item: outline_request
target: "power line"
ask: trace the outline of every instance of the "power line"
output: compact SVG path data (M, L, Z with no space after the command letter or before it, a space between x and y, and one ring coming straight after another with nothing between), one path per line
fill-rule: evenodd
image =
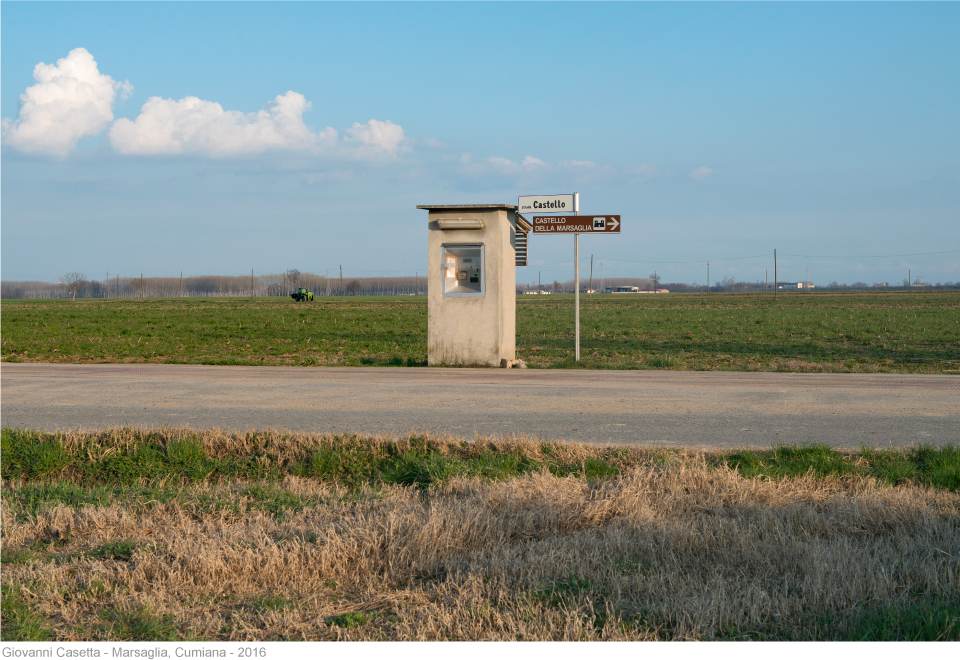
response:
M693 261L659 261L637 260L631 260L615 259L604 257L600 257L606 261L610 261L622 263L657 264L674 265L700 265L705 264L709 261L714 262L724 262L745 260L749 259L764 258L770 256L766 254L732 258L727 258Z
M921 256L953 253L960 252L960 248L956 250L950 250L934 252L885 255L868 255L848 256L826 255L804 255L786 254L781 256L811 258L825 258L848 259L877 258L910 257L908 256Z

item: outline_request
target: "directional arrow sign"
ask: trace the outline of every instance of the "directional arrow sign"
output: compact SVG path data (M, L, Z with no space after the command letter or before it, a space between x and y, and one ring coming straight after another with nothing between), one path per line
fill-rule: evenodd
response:
M532 216L532 232L536 234L553 234L590 233L620 233L620 215L587 216L582 214L581 216Z

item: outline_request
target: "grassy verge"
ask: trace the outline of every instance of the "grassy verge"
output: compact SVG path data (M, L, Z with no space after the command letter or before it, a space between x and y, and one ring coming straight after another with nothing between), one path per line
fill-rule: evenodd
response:
M275 482L289 476L313 478L350 487L388 485L408 485L424 489L460 476L502 480L545 471L557 477L580 477L591 480L617 476L632 468L675 459L679 451L620 446L605 447L534 441L473 441L426 435L392 439L357 436L336 436L274 431L235 433L175 428L148 431L122 427L105 431L49 433L31 430L3 428L0 434L3 479L38 483L79 484L127 487L236 479ZM949 490L960 490L960 451L951 444L938 448L922 445L908 449L863 449L857 452L842 452L823 445L779 446L767 451L746 450L708 456L710 466L725 465L747 478L830 477L870 477L887 486L914 483Z
M581 304L581 362L573 362L573 297L557 296L517 300L517 355L534 368L657 369L838 372L960 373L960 292L927 292L923 293L795 294L778 297L738 294L585 297ZM426 366L427 308L423 298L378 298L320 299L311 305L273 298L265 299L3 301L1 355L5 362L144 362L233 365L362 366Z
M527 640L766 639L960 640L960 496L956 447L838 453L822 447L781 447L765 452L715 453L540 443L524 439L380 438L163 429L51 434L2 430L2 639L20 639L523 639Z

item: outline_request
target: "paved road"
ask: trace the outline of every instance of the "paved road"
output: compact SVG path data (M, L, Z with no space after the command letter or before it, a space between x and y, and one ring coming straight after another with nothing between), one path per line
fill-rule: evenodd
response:
M158 365L4 364L0 368L0 418L4 427L97 429L114 425L219 427L232 430L275 428L310 431L401 434L419 429L465 436L520 433L543 438L603 443L699 447L768 447L777 443L825 443L838 447L960 444L960 377L892 375L523 370L407 368L312 368Z

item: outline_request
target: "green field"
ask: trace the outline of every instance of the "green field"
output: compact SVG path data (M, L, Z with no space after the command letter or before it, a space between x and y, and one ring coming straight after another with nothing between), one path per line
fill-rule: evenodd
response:
M583 296L581 300L581 362L573 362L573 296L521 297L517 303L517 356L534 368L556 368L943 373L960 372L960 292L900 293L748 295L742 294L689 294L653 296ZM84 300L2 301L2 360L9 362L153 362L203 364L327 366L340 365L418 366L426 365L426 300L420 297L388 298L356 297L303 303L277 298L239 299Z

